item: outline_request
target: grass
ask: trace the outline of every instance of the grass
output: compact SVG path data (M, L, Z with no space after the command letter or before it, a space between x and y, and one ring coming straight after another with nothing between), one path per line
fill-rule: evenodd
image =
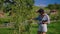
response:
M54 22L48 25L48 30L47 34L60 34L60 21L58 22ZM37 34L37 29L38 29L37 25L33 25L32 31L31 34Z
M0 34L13 34L13 30L10 30L10 28L0 28Z
M48 25L48 30L47 34L60 34L60 21L56 22L54 22ZM0 34L13 34L13 30L11 30L8 28L0 28ZM31 31L30 33L33 34L37 34L38 25L36 24L32 24Z
M60 34L60 26L59 28L60 24L60 20L59 22L55 22L51 23L48 27L48 34Z

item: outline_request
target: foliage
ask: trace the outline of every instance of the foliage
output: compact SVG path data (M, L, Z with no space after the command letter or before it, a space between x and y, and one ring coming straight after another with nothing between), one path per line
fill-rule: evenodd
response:
M31 9L33 9L34 0L28 0L30 1L26 0L11 0L13 1L7 0L1 0L1 2L0 2L2 5L1 6L1 10L5 11L4 12L4 13L11 12L13 15L14 13L16 14L12 16L12 20L10 21L14 20L15 24L15 28L17 28L16 32L17 30L17 34L21 33L20 32L20 25L18 25L24 22L24 21L31 17L32 16L31 11ZM23 26L25 24L21 25ZM23 27L21 27L21 28L22 28Z
M59 10L60 8L60 4L55 4L57 3L53 4L50 4L46 7L52 10L53 9Z

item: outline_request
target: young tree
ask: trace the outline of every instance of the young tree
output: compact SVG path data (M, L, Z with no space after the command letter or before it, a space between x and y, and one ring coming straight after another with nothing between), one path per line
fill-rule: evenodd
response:
M34 1L35 0L0 0L1 7L0 5L1 8L2 6L2 10L7 11L9 12L11 9L11 13L12 13L16 14L12 16L12 21L16 22L15 23L15 27L14 25L15 29L16 33L17 32L16 34L20 34L24 33L19 30L21 30L20 26L21 28L21 23L23 23L22 26L24 25L24 21L31 17L32 16L31 12L33 12L31 10L33 9Z
M16 18L12 20L15 20L16 23L15 25L16 27L15 28L17 29L18 34L22 34L24 32L24 28L26 28L24 27L24 21L26 20L32 16L31 11L33 7L32 7L34 3L34 0L30 0L28 1L28 0L13 0L16 1L16 5L15 6L12 6L12 9L16 11L15 13L16 16L15 16ZM22 23L22 26L21 26L21 23ZM16 19L16 20L15 20ZM23 27L23 28L22 27ZM21 28L22 28L22 29ZM23 30L22 30L23 29Z

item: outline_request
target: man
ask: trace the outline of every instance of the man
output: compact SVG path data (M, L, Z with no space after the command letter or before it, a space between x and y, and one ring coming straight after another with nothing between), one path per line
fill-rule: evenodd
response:
M51 23L50 22L50 19L48 15L45 13L43 9L39 9L37 12L39 13L39 16L37 18L33 18L33 20L38 20L39 21L38 25L39 23L38 34L46 34L47 30L47 24Z

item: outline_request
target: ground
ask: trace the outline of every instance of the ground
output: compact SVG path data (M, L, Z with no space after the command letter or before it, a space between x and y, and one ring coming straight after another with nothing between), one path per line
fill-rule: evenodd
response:
M49 24L48 25L48 30L47 34L60 34L60 21L55 21L57 22L53 22ZM13 34L13 30L12 30L9 28L0 28L0 34ZM30 33L33 34L37 34L38 25L36 24L32 24L31 31Z

